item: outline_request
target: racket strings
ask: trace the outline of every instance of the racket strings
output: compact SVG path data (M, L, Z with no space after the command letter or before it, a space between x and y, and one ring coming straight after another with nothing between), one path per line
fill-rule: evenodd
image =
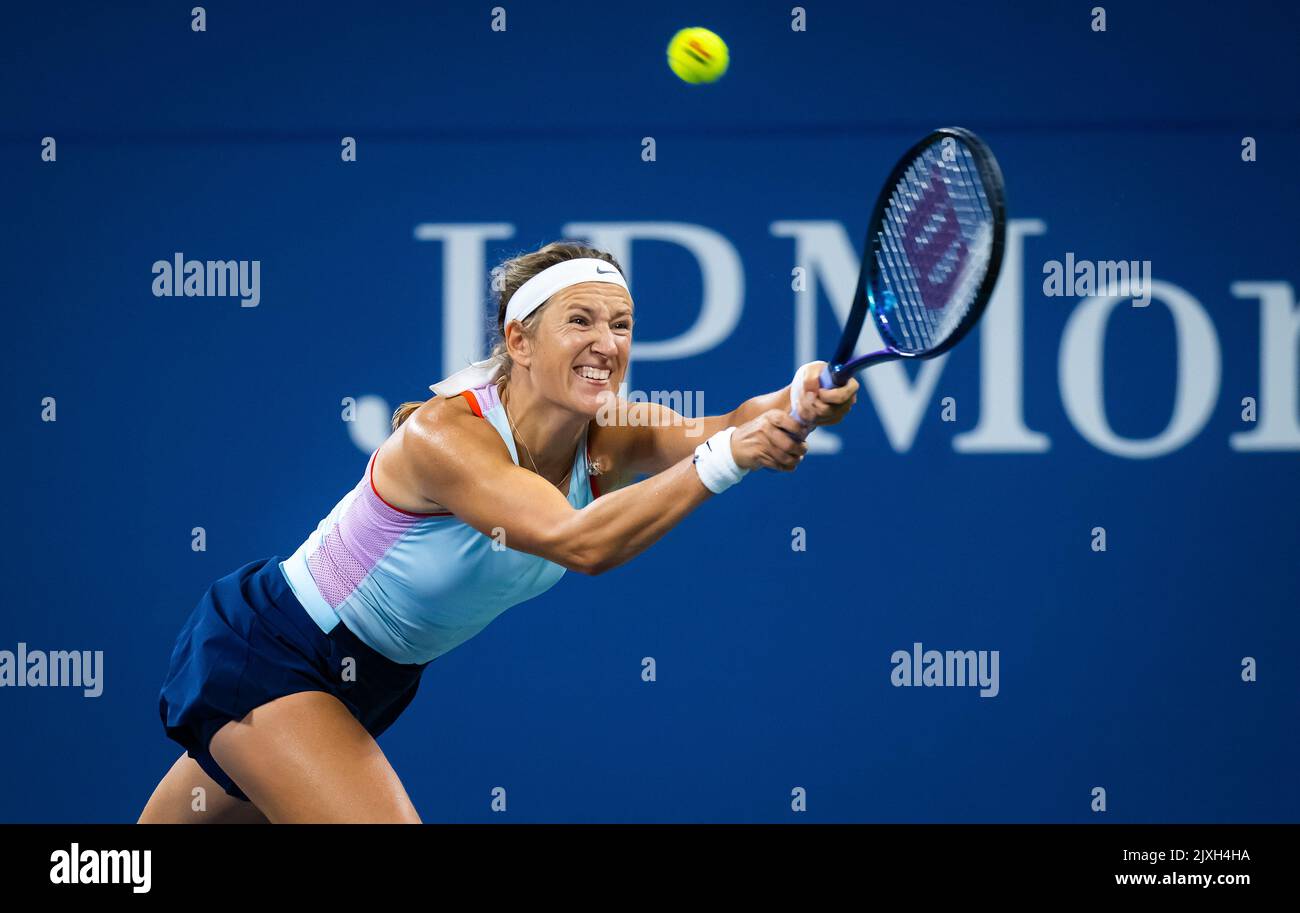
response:
M923 151L904 172L889 199L875 247L880 286L874 301L879 323L896 337L888 341L902 351L921 352L933 348L958 327L978 294L992 239L992 214L974 158L963 143L953 142L957 155L946 156L943 142L937 142Z
M885 255L880 274L888 279L897 279L893 291L900 306L895 309L902 318L899 325L905 341L912 346L922 346L924 340L933 330L925 310L919 285L909 257L904 252L903 239L907 236L908 228L902 212L911 209L908 200L918 200L928 194L930 187L918 172L918 163L914 162L905 173L888 206L884 226L886 244L882 246ZM943 215L937 212L932 215Z
M884 225L885 243L882 247L885 255L880 274L892 291L897 303L895 310L899 317L898 326L909 349L923 349L936 328L930 318L913 264L914 257L907 255L905 240L909 234L908 219L915 215L916 208L914 203L928 197L933 188L922 175L920 166L929 166L922 158L908 168L890 200ZM917 249L933 239L922 234L915 238ZM934 217L946 218L944 213L937 210L931 214L930 227L934 227Z

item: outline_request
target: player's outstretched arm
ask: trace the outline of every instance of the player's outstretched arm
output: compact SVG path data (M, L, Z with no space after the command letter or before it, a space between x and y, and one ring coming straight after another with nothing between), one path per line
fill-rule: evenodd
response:
M789 413L791 405L791 387L787 385L779 390L753 397L724 415L687 418L661 403L620 401L620 408L609 413L620 418L618 426L600 429L605 440L617 438L616 446L623 456L619 463L620 469L630 477L637 474L651 475L663 471L694 451L698 444L726 427L742 425L775 408ZM802 390L799 400L800 418L810 427L833 424L841 421L855 402L859 385L855 378L840 388L822 389L817 378L826 363L817 361L805 365L795 374Z
M446 415L442 421L423 427L418 435L409 436L404 446L415 448L424 481L422 494L486 535L503 535L507 547L538 555L572 570L595 575L626 562L650 546L713 494L694 464L694 446L673 465L653 477L599 497L582 510L575 510L555 486L536 474L515 465L496 431L487 423L467 413ZM797 437L800 424L784 411L774 408L736 428L731 436L712 439L730 448L730 458L741 471L763 467L793 471L806 451L806 444Z

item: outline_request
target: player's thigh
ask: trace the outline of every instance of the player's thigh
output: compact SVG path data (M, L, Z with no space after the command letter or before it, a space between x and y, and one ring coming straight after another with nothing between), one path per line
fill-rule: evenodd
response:
M155 789L137 822L143 824L268 824L267 819L253 803L240 800L229 795L205 773L196 761L186 753L182 753ZM196 788L203 791L196 794Z
M219 765L274 823L349 822L419 823L419 818L404 788L375 740L336 697L321 691L307 691L278 698L253 710L242 721L226 723L213 737L209 749Z

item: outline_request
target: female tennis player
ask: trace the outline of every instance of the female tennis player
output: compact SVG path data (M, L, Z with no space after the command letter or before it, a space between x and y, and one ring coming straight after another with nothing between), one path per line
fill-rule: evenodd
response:
M557 242L509 260L495 270L500 340L491 356L432 386L436 397L403 404L393 417L394 433L371 455L363 478L336 505L291 557L256 560L211 585L178 636L160 698L160 714L167 734L186 749L158 785L140 816L140 823L420 822L415 807L375 740L413 699L426 664L477 634L504 610L551 588L568 569L599 575L644 551L710 497L736 484L755 467L791 472L805 455L809 427L840 422L856 399L857 383L822 391L817 381L823 362L802 366L790 387L751 399L729 414L703 418L693 427L670 408L615 399L630 359L634 305L615 257L579 243Z

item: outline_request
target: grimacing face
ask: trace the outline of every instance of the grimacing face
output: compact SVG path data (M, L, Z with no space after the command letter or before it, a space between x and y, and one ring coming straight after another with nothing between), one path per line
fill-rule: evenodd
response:
M629 362L633 322L631 297L623 287L603 282L584 282L563 289L549 299L533 341L530 371L534 382L548 400L593 417L599 412L605 398L618 391Z

